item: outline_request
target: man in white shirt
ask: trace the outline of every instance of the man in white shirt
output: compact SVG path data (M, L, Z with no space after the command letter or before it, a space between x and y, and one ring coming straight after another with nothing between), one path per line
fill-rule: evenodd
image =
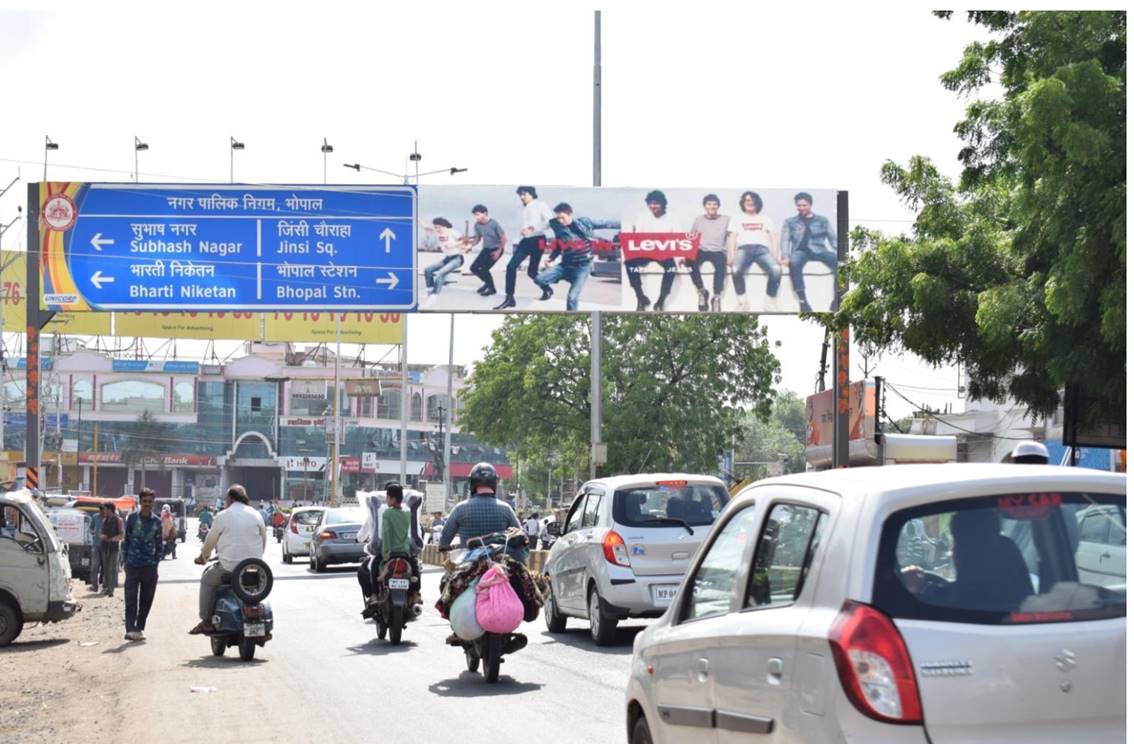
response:
M537 514L533 512L526 521L524 525L528 541L528 549L533 550L538 549L538 544L540 533L541 525Z
M625 264L629 283L637 298L637 311L641 312L649 309L650 301L644 290L641 275L642 267L653 261L664 267L658 299L654 306L655 311L663 311L676 277L677 263L675 259L658 260L647 258L627 260ZM667 212L667 198L661 190L655 190L648 193L645 199L648 208L637 216L628 232L653 233L675 235L684 235L686 231L673 215Z
M194 561L197 565L205 565L215 548L219 562L210 566L202 574L199 595L199 612L200 622L188 633L193 634L204 634L213 630L211 622L218 587L240 562L249 558L261 558L266 545L267 530L260 513L249 505L249 499L243 486L235 483L227 490L225 508L216 515L199 555Z
M533 283L538 275L541 256L544 251L549 223L554 218L554 214L548 205L537 198L537 192L533 186L519 186L516 191L523 206L521 217L521 238L506 268L506 295L504 301L493 309L501 310L516 306L514 294L518 268L523 264L524 260L528 260L527 274Z

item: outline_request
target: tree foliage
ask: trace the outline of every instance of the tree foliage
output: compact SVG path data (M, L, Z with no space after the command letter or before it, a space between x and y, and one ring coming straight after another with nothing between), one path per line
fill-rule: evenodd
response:
M781 391L776 394L770 418L762 418L754 413L745 417L743 436L737 440L735 452L737 462L757 462L766 463L783 461L783 473L804 472L806 465L804 455L806 428L805 404L802 398L789 391ZM734 472L739 477L763 477L769 473L767 466L748 467L734 465Z
M973 396L993 400L1015 399L1037 413L1050 413L1059 405L1064 384L1078 381L1106 402L1086 413L1092 422L1106 414L1105 407L1125 408L1125 201L1125 12L971 12L969 20L993 32L993 40L969 45L957 67L940 78L945 88L969 96L995 80L1004 94L1000 98L973 100L955 131L964 143L958 157L965 167L957 184L920 156L904 167L891 161L883 165L881 177L918 214L911 234L892 238L859 228L852 237L858 255L849 268L850 288L835 323L852 326L860 343L875 349L908 349L934 364L962 364L967 371Z
M603 317L603 439L608 445L607 473L664 470L716 471L719 456L728 450L734 436L741 434L743 414L750 409L767 418L771 411L773 385L779 382L779 364L769 348L765 330L754 316L657 317L621 315ZM482 441L509 448L521 458L536 460L554 454L559 464L574 465L577 473L588 467L590 433L590 328L586 316L511 316L493 335L493 343L476 367L465 390L461 426Z

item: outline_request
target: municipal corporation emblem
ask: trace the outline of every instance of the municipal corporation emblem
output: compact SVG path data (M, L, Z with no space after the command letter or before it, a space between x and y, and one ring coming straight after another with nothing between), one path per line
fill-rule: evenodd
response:
M75 223L77 216L77 209L72 199L64 194L57 194L48 199L42 210L42 217L50 229L57 231L64 231L70 229Z

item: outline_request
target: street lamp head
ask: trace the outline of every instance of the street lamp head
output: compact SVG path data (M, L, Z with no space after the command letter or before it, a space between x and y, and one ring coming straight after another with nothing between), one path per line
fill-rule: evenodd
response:
M238 141L234 138L230 136L230 144L232 150L241 150L245 149L245 143Z
M321 147L321 152L325 154L333 152L334 150L333 146L328 143L326 138L323 138L323 143Z
M344 163L343 166L347 168L353 169L360 173L361 170L361 164L357 163L352 164L348 163Z
M49 136L45 135L45 150L54 151L59 149L59 144L51 140Z
M135 149L137 151L146 151L149 149L149 145L147 143L143 142L136 136L134 137Z
M468 168L459 168L453 167L449 169L450 175L455 175L463 172L467 172Z

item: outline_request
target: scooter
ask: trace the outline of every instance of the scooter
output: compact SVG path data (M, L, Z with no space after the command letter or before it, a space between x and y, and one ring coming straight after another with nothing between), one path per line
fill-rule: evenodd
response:
M265 601L273 586L273 577L269 567L262 559L249 558L240 562L218 588L211 621L212 629L208 632L213 656L223 656L228 647L237 646L241 661L252 661L257 646L261 647L272 638L273 616L270 605Z
M410 602L411 596L420 591L420 578L413 573L410 562L412 557L401 555L392 555L386 562L378 577L377 588L377 601L373 615L378 639L384 639L389 633L389 641L393 646L401 643L402 633L408 622L416 618L420 612L419 606Z
M460 641L450 645L460 645L464 651L468 671L476 673L483 663L483 675L486 683L494 683L498 681L503 656L520 650L527 645L527 637L520 633L501 634L486 632L474 641ZM502 533L469 539L466 544L467 551L458 549L451 552L450 561L456 565L466 562L482 560L493 560L505 552L506 545L487 542L498 538L502 541L507 537ZM520 548L526 544L526 537L520 535L506 544Z

